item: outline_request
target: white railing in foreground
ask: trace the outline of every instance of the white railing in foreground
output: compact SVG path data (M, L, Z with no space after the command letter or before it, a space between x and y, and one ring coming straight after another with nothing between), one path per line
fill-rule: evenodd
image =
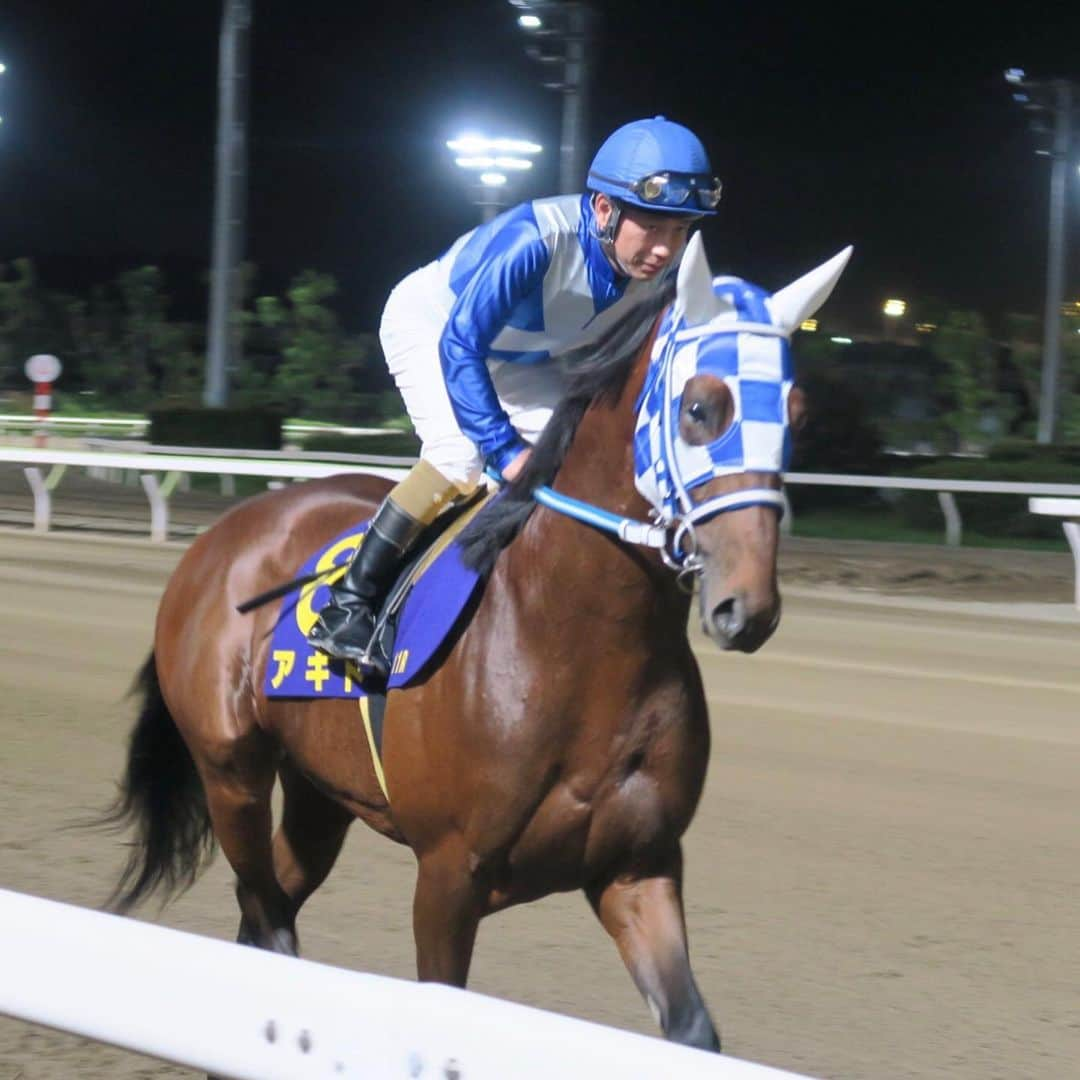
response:
M681 1080L779 1080L796 1074L682 1047L651 1038L440 985L411 983L290 958L0 889L0 949L7 977L0 981L0 1013L238 1080L300 1080L341 1077L488 1080L593 1080L607 1075L629 1080L677 1077Z

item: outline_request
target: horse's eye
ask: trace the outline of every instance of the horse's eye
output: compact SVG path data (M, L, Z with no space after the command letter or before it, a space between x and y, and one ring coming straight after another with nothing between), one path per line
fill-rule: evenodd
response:
M734 405L731 391L722 379L709 375L694 375L684 387L679 419L680 436L691 445L706 445L720 437L729 426L733 417Z

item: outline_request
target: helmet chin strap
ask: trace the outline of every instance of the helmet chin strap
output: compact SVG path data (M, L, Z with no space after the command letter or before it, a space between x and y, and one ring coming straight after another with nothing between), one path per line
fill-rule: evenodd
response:
M615 237L622 214L622 209L618 200L609 196L611 211L607 224L602 228L597 226L595 215L597 194L593 194L591 198L594 213L593 226L593 235L600 242L602 250L616 272L625 277L631 277L630 271L619 259L615 249Z

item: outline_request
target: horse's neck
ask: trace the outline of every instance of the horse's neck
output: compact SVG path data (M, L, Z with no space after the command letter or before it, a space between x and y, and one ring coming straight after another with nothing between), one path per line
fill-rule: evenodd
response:
M655 550L625 543L608 534L556 511L541 509L533 514L518 542L511 548L517 580L533 580L540 591L558 594L570 610L576 599L588 604L590 612L607 615L632 634L636 626L643 636L671 632L671 621L685 629L688 602ZM559 492L617 514L637 520L646 520L650 507L635 488L633 451L634 405L642 380L635 371L615 405L596 404L586 411L553 485Z

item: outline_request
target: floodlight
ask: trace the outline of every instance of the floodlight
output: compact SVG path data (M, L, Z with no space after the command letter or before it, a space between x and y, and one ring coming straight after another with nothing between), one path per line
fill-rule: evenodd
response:
M467 133L447 142L446 146L451 150L462 155L473 156L489 154L536 155L542 151L542 146L531 141L505 138L490 138L474 133Z

